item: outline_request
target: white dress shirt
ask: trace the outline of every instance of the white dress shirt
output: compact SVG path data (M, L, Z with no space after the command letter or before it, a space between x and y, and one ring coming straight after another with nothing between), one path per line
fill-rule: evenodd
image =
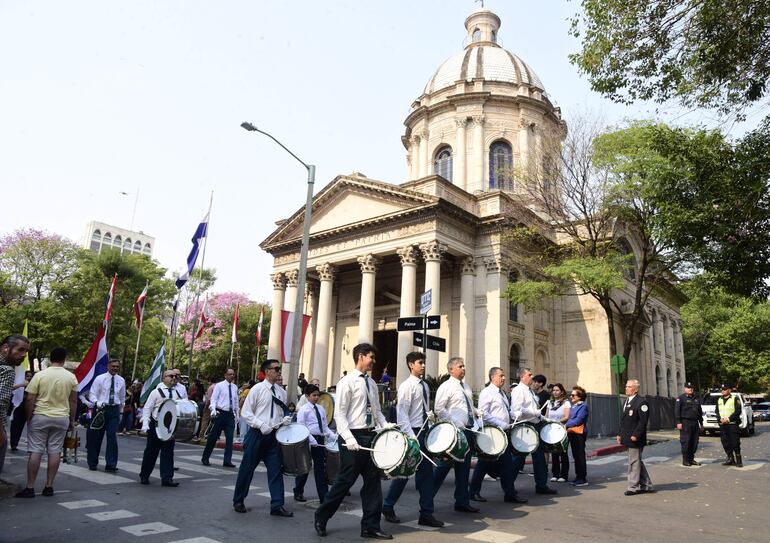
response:
M510 401L503 390L494 384L491 383L482 390L479 396L478 405L483 414L483 419L485 423L504 429L510 424Z
M528 385L520 383L512 389L511 396L511 416L518 422L538 422L541 418L541 412L539 406L539 402L538 398Z
M229 383L226 379L217 383L212 394L209 407L212 415L216 416L216 410L231 412L231 401L233 413L236 418L239 416L239 397L237 387L234 383Z
M188 393L186 387L180 383L176 383L173 388L174 392L174 397L177 399L188 399ZM156 388L161 389L165 389L167 388L161 381Z
M249 393L244 401L240 414L243 420L251 427L259 430L264 433L270 429L279 426L284 416L282 408L273 402L273 395L285 404L287 401L287 394L281 385L276 384L272 386L268 380L263 381L251 387Z
M429 390L427 384L420 378L411 375L398 387L398 399L396 407L397 419L398 424L402 432L413 438L416 438L413 428L418 428L422 427L425 421L424 417L429 409L429 402L426 404L425 396L429 397Z
M142 427L149 427L150 418L157 421L159 409L165 400L169 399L169 390L171 390L171 395L176 396L175 392L162 384L150 393L142 411Z
M100 375L95 378L91 386L89 393L89 399L92 404L105 405L119 405L121 412L125 403L125 396L126 392L125 385L125 380L118 374L114 375L114 384L113 401L110 403L110 390L112 386L113 376L108 372Z
M473 408L472 392L469 386L456 378L450 376L449 379L440 385L437 391L434 406L434 410L439 419L449 419L459 428L468 428L469 415L474 422L471 426L475 426L475 415ZM470 404L470 414L468 407Z
M550 420L559 422L566 417L568 417L570 405L568 401L564 401L557 407L555 407L555 401L552 399L547 402L546 413L546 417Z
M330 430L327 423L325 410L321 404L313 404L308 401L297 411L297 422L305 425L311 433L309 439L311 446L316 446L318 443L314 436L323 436L329 441L336 439L336 434ZM318 420L315 409L317 407L322 426L319 427Z
M351 430L385 426L387 422L380 409L378 389L376 383L369 377L360 377L365 374L354 368L336 384L336 401L334 417L339 435L346 441L353 439ZM372 417L372 424L368 426L366 421L367 409L367 394ZM367 379L369 383L368 390L366 383Z

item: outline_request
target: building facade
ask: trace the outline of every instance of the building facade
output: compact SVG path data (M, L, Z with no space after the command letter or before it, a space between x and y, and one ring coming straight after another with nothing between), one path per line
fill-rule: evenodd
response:
M511 375L522 365L568 386L578 384L595 393L617 392L609 367L610 351L607 318L595 300L587 296L557 296L533 313L509 303L504 296L507 283L524 277L523 260L505 241L506 231L515 224L536 225L540 231L549 232L549 219L527 206L521 173L541 171L549 166L545 140L561 139L568 129L536 74L523 60L498 45L497 34L502 21L492 12L483 8L466 18L467 47L440 65L407 115L402 141L407 153L408 181L398 185L374 180L357 173L338 176L315 196L313 203L306 292L298 293L299 252L304 207L283 222L260 246L274 257L272 280L274 289L273 308L293 311L297 296L304 295L306 312L311 318L303 349L300 370L327 386L334 385L344 371L353 368L351 350L358 342L373 342L379 352L374 378L386 367L400 384L408 375L404 356L415 348L412 332L397 332L397 318L417 316L420 293L432 291L432 308L427 313L440 316L441 328L430 333L446 339L446 353L428 350L427 373L434 376L445 373L448 357L465 357L468 383L477 391L484 386L489 368L500 365ZM673 396L685 380L679 311L676 297L654 299L629 364L629 376L640 378L645 393ZM271 327L268 355L280 359L280 328ZM633 251L633 238L628 235L628 245Z
M118 251L122 254L135 254L144 255L152 258L155 242L155 238L146 234L125 229L97 221L92 221L87 225L82 247L98 253L108 250Z

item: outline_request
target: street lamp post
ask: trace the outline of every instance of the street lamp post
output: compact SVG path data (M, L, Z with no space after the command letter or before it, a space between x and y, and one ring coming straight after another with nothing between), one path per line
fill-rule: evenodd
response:
M307 264L312 201L315 173L315 166L307 164L298 157L271 134L261 130L249 122L245 122L240 125L247 131L257 132L269 137L306 168L308 173L307 190L300 255L298 286L294 315L292 342L289 365L289 376L287 386L288 401L296 403L297 399L296 391L299 371L299 362L301 346L301 334L303 319L303 307L307 270ZM276 311L280 312L281 308L273 308L273 317L271 321L271 326L281 322L279 312L277 322L275 316Z

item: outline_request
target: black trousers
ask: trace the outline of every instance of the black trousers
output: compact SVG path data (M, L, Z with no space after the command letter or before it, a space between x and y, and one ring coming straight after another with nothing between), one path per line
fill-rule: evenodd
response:
M326 449L324 445L324 436L314 436L319 445L311 447L311 451L316 489L320 501L323 502L328 491L326 468ZM295 497L303 495L305 486L310 474L304 474L296 477L293 492Z
M682 428L680 431L680 441L683 460L688 461L693 461L699 442L699 433L700 429L699 422L696 420L683 419L682 422Z
M575 480L582 481L586 480L587 475L586 456L585 452L586 434L567 433L573 458L575 471L576 475Z
M741 450L740 443L740 430L737 424L720 425L720 436L722 444L726 454L729 456L735 453L740 454Z
M175 440L162 441L157 437L156 430L156 424L151 422L149 431L147 433L147 443L144 452L140 472L140 478L148 478L153 470L159 454L160 454L160 473L162 481L171 481L174 475L173 466L173 455Z
M11 424L10 442L11 448L15 450L17 447L24 429L26 422L25 403L23 402L14 409Z
M382 509L381 471L374 465L369 451L350 451L342 445L340 449L340 471L334 483L327 493L324 501L316 511L315 515L318 520L326 522L333 516L351 488L360 475L363 479L363 486L360 493L363 513L361 524L362 530L380 530L380 520ZM370 447L375 434L373 431L366 431L352 430L353 434L359 444L364 447Z

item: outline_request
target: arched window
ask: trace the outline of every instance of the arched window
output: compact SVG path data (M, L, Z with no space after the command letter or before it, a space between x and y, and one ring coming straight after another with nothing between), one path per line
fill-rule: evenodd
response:
M513 190L513 158L512 149L510 144L504 141L496 141L490 146L489 157L489 185L490 189Z
M520 352L518 344L513 344L510 349L509 360L509 374L511 382L517 378L517 372L520 365Z
M116 235L113 241L113 247L119 251L121 250L123 241L121 236L120 235Z
M660 366L656 365L655 372L655 377L657 388L657 392L656 390L658 396L663 396L664 384L662 378L662 374Z
M475 28L472 34L472 42L475 43L480 41L481 39L481 30L477 28Z
M95 229L92 235L92 240L99 242L101 241L101 233L99 229Z
M636 272L637 264L634 252L627 240L621 238L616 241L617 248L620 255L628 257L628 266L625 272L626 277L632 281L636 279Z
M491 37L493 42L497 43L497 33L496 31L492 31Z
M126 254L130 254L131 252L132 245L132 241L130 238L126 238L124 242L123 248L123 252Z
M134 242L133 251L133 253L140 254L142 251L142 243L138 240Z
M518 304L509 301L509 320L511 321L518 322ZM519 279L518 272L512 270L509 274L508 279L509 283L516 283Z
M442 146L437 151L434 162L434 173L451 182L452 180L452 149L448 146Z
M91 250L97 253L100 251L101 243L101 235L100 230L96 229L92 235L90 246L90 250Z
M674 386L672 374L671 369L667 369L667 373L666 374L667 378L667 382L666 397L671 397L672 393L674 390Z
M151 245L148 243L147 242L144 246L143 253L148 256L151 255Z

